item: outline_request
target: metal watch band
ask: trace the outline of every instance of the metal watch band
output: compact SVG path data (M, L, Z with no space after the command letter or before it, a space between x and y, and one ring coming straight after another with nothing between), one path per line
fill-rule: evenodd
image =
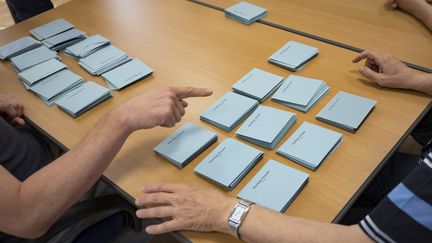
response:
M241 225L248 213L250 209L250 206L254 204L254 203L249 201L240 199L240 200L234 207L228 219L228 224L230 229L233 236L237 236L237 238L241 239L241 237L239 233L239 229Z

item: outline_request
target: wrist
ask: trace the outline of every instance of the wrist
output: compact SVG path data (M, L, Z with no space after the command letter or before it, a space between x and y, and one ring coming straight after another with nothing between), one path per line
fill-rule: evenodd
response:
M419 72L421 71L415 71L417 72L412 82L413 87L411 88L414 90L432 95L432 75L427 73Z
M217 218L216 227L216 231L223 233L232 235L231 232L231 231L229 227L228 220L235 206L238 202L239 200L235 198L231 198L227 197L227 200L223 200L226 202L222 204L220 212ZM236 237L236 235L233 235L234 236Z
M113 123L116 129L117 129L123 133L127 136L134 132L135 130L132 125L132 123L129 118L127 114L124 114L120 109L116 109L112 111L104 118L110 123Z

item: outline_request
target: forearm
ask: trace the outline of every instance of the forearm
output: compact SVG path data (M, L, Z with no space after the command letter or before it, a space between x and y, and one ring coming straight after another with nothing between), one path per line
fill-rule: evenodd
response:
M432 6L424 1L422 4L414 9L410 10L411 13L421 21L431 30L432 30Z
M420 72L421 71L416 71L417 73L418 74L414 75L413 80L412 80L408 82L410 86L409 88L417 91L422 92L427 94L432 95L432 74Z

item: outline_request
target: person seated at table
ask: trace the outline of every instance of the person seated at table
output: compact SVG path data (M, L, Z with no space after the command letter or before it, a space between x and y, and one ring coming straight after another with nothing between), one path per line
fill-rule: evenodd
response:
M432 30L432 5L431 7L432 0L389 0L389 2L393 8L403 10L411 14L417 18L427 26L428 28Z
M41 140L39 135L29 130L23 117L25 109L23 104L12 96L0 95L0 233L0 242L13 241L12 236L24 238L37 238L44 234L66 210L81 198L99 178L122 146L130 134L139 129L149 129L157 126L172 127L180 121L188 104L184 99L190 97L202 97L211 95L212 90L187 87L175 87L146 92L126 102L103 117L78 144L60 157L55 158L45 141Z

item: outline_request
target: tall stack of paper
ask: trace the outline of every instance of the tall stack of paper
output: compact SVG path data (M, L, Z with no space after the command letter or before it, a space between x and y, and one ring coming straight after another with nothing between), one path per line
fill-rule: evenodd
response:
M306 45L294 41L290 41L272 55L269 57L268 61L273 64L280 66L287 69L291 71L298 71L302 69L307 62L308 62L313 58L318 55L318 50L317 48Z
M240 192L237 196L240 198L250 201L267 208L280 212L284 212L305 185L307 184L309 176L308 174L273 160L269 160L252 179Z
M57 19L53 21L41 26L31 30L30 33L37 39L41 41L66 31L73 28L74 26L68 22L63 19Z
M258 101L232 92L228 92L212 105L202 114L201 113L200 119L213 125L227 132L231 131L257 107Z
M130 57L123 51L111 45L97 51L86 57L79 60L79 65L91 74L94 75L100 75L130 60Z
M41 46L37 48L21 54L12 58L11 59L12 65L17 72L21 72L31 67L36 65L54 58L59 59L56 52L49 49L45 46Z
M19 78L27 89L28 89L39 81L59 71L67 68L67 66L61 62L56 59L51 59L49 60L44 62L27 69L24 71L18 74Z
M273 149L280 141L296 121L296 117L295 113L284 111L270 107L266 106L259 106L243 124L237 131L236 134L240 138L268 149Z
M65 111L73 117L79 116L97 105L102 102L112 97L112 95L109 89L101 86L91 81L88 81L79 87L71 91L57 101L56 103L59 107Z
M191 123L187 123L172 134L153 149L154 151L162 156L178 167L182 168L195 158L217 140L217 134L213 132L206 129L200 127Z
M73 89L79 86L83 83L83 78L75 74L67 69L65 69L45 78L30 87L30 90L36 93L46 104L50 106L53 104L67 93Z
M78 59L86 57L94 52L95 52L111 44L109 40L102 36L97 34L98 35L91 36L87 38L80 42L66 48L65 52L70 56L76 59Z
M290 75L287 79L276 92L271 99L276 102L284 105L301 111L306 112L323 97L328 93L329 89L325 81L303 77L294 75Z
M361 124L376 104L376 100L366 98L345 92L340 91L316 116L317 119L349 131L353 132L358 129Z
M283 77L267 72L257 68L253 68L252 70L245 75L238 81L232 86L234 92L250 97L259 101L260 102L264 102L269 96L275 92L277 88L281 85L284 79Z
M153 70L148 66L137 59L134 59L130 61L103 74L102 73L102 78L106 81L109 87L114 90L118 90L123 88L131 84L152 74Z
M220 185L228 189L232 190L263 156L263 152L230 138L227 138L203 160L199 163L195 169L195 172L207 179Z
M317 126L307 122L304 122L278 150L277 153L293 161L313 170L316 170L321 163L342 141L342 134L333 131L328 129Z
M40 42L33 39L34 38L27 37L23 37L19 39L18 39L0 47L0 59L5 60L31 50L40 46L41 44Z
M267 14L267 10L261 7L245 2L241 2L239 3L234 5L224 10L226 16L244 24L249 25L266 16Z
M75 44L81 41L86 38L86 36L84 32L74 28L71 29L66 31L59 34L43 40L42 43L52 50L58 51Z

